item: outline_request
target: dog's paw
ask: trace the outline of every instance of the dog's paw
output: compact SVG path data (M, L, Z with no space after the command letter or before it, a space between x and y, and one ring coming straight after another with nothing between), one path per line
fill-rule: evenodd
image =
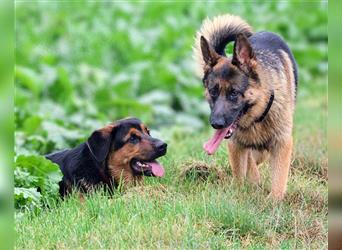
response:
M267 199L275 203L279 203L280 202L284 199L285 195L285 193L280 193L270 192L268 196L267 195Z

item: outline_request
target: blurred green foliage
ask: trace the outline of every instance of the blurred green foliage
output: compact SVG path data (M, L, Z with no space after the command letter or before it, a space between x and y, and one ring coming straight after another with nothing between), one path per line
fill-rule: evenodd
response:
M205 2L180 2L174 3L152 2L126 2L108 3L76 1L78 2L16 2L16 32L15 103L16 155L44 154L59 149L73 146L86 139L90 132L114 120L128 116L138 117L146 123L156 129L166 128L170 131L195 133L207 127L209 108L203 97L202 81L195 76L192 55L192 47L195 33L199 28L203 19L220 14L230 13L239 15L248 21L256 31L268 30L280 34L289 44L295 55L299 68L299 91L298 98L307 95L308 91L316 85L325 85L327 74L327 2L270 1L257 3Z
M24 137L25 148L42 153L74 144L91 130L99 127L110 121L127 116L135 116L156 127L176 125L196 131L206 125L208 109L203 97L202 82L195 76L193 68L192 49L195 33L204 18L228 12L242 16L254 27L255 31L266 30L276 32L283 36L292 49L298 62L300 77L300 90L310 87L312 78L327 74L327 26L326 3L290 3L281 1L258 4L244 4L223 2L193 3L106 3L85 3L81 2L67 3L17 3L16 14L16 123L20 138Z

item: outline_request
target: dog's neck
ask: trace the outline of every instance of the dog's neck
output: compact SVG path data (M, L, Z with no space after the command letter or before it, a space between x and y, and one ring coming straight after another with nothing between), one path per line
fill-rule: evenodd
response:
M104 162L102 166L99 169L99 173L103 183L104 183L110 186L112 183L113 182L108 172L107 164Z

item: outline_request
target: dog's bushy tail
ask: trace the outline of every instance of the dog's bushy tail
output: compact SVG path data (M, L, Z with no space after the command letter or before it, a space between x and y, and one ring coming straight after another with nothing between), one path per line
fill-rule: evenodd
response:
M201 77L203 73L204 62L201 51L200 40L201 36L204 36L217 53L221 55L225 55L224 51L227 44L233 41L235 41L236 35L242 33L248 37L252 34L252 29L247 22L240 18L240 17L228 14L217 16L212 19L206 18L208 19L204 20L200 29L197 33L194 48L193 46L194 57L196 61L197 65L197 70Z

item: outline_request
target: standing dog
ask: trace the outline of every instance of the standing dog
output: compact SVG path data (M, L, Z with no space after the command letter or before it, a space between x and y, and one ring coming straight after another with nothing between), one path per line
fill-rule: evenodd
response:
M164 175L164 169L155 159L166 154L167 148L167 144L158 139L151 137L148 128L139 120L135 118L127 118L112 123L104 127L93 132L87 141L74 148L61 151L47 155L46 158L58 164L63 174L63 179L59 184L60 188L59 193L63 196L71 192L72 187L77 187L83 192L91 191L95 186L102 185L109 187L110 190L114 187L118 186L120 182L130 184L141 181L143 175L148 176L156 176L160 177Z
M278 35L268 32L261 32L253 33L251 27L239 17L231 15L223 15L210 20L206 20L197 34L194 50L195 56L205 89L205 94L211 108L210 123L216 131L213 137L203 146L208 154L213 154L223 139L229 139L228 146L230 157L230 163L234 177L243 182L246 176L251 182L260 183L260 176L257 166L268 158L271 166L272 186L270 195L276 200L283 199L286 189L293 145L292 133L297 84L297 68L295 60L288 46ZM234 42L233 56L229 57L225 56L225 47L229 42Z

